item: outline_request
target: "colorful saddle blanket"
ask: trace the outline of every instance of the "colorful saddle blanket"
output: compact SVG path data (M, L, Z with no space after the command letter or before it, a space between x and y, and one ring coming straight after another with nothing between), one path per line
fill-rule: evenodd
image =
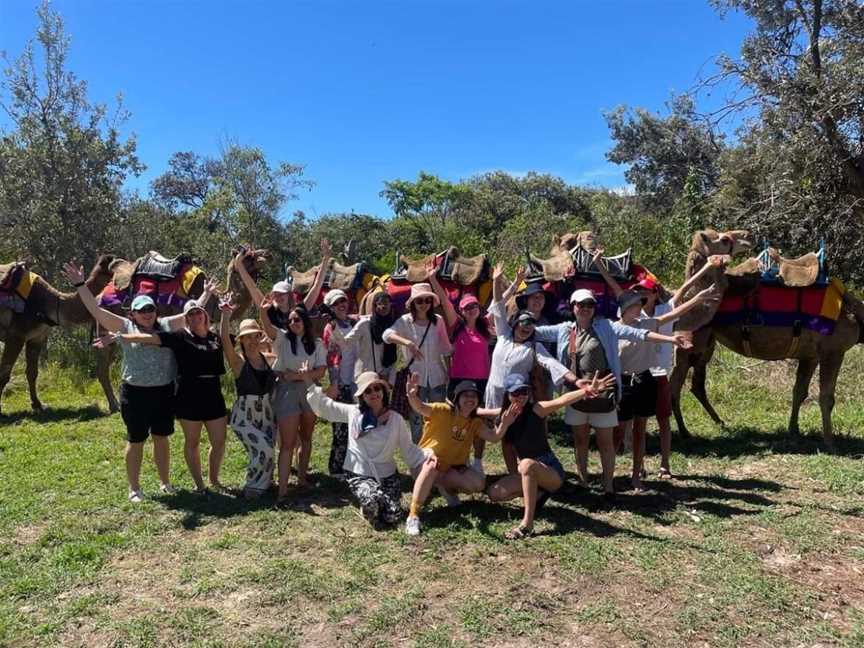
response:
M0 265L0 307L8 308L17 313L23 313L26 308L26 301L36 280L39 276L27 270L26 264L22 262L13 263Z
M190 298L194 298L201 294L206 277L202 269L189 263L180 267L177 275L168 279L161 279L156 277L167 275L141 274L134 272L128 282L124 281L119 283L125 288L118 288L118 281L110 282L99 296L99 302L101 306L108 307L128 304L135 295L144 294L149 296L159 305L181 308Z
M846 289L842 282L833 278L827 286L792 287L782 286L775 283L759 283L755 290L740 294L731 291L725 295L720 304L713 320L714 324L727 325L787 327L808 329L824 335L832 335L842 309L843 299Z

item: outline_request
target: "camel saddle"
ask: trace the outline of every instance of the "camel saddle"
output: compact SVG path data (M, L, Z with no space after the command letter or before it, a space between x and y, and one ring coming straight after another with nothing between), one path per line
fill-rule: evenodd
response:
M539 276L549 282L558 282L577 274L591 274L600 275L592 260L592 253L581 246L567 252L561 252L547 259L542 259L529 253L529 277L535 278ZM632 248L619 255L603 258L609 273L613 278L620 280L630 279L632 260Z
M192 257L187 254L181 254L171 259L166 258L156 251L151 251L133 262L118 260L111 264L111 268L115 290L124 291L128 289L135 277L146 277L157 282L173 281L186 271L193 263Z
M7 264L0 264L0 291L5 292L15 292L23 274L26 270L26 264L23 262L14 262Z
M444 255L443 260L438 269L438 275L443 279L451 281L459 285L468 286L487 280L489 276L489 263L486 253L472 257L463 256L456 247L450 247Z
M391 277L398 280L404 280L410 283L426 282L426 267L428 263L434 262L440 273L440 268L443 261L443 257L445 253L428 255L417 259L412 259L397 253L398 265L397 270L392 273Z
M348 292L353 291L362 286L363 277L366 271L366 264L361 262L346 266L341 265L331 260L326 272L323 284L324 289L339 289ZM299 271L289 266L286 270L286 278L292 285L293 290L304 295L310 290L314 283L317 275L319 266L315 266L307 271Z
M819 251L809 253L794 259L788 259L782 256L775 248L767 247L757 258L764 281L776 281L788 287L808 287L815 284L826 285L828 280L825 270L825 253L824 246L820 246Z

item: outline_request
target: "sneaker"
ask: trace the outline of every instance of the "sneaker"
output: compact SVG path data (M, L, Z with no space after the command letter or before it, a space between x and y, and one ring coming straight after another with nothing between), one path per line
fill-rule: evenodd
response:
M176 494L176 489L169 483L164 483L160 485L160 492L164 494L171 495Z
M128 494L128 500L133 503L140 503L144 501L144 493L140 490L131 490Z
M461 501L458 496L439 486L438 485L438 490L441 495L445 500L449 507L456 507L460 505Z
M412 536L418 536L420 533L420 519L416 516L409 516L406 520L405 531L407 535Z
M476 458L472 461L471 469L480 474L485 475L482 459Z

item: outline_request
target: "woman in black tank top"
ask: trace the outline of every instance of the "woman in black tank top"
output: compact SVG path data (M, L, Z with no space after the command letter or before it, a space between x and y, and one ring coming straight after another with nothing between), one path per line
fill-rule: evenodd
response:
M522 496L524 503L524 512L522 522L504 536L508 539L515 540L532 536L539 488L548 493L556 492L563 484L565 477L564 469L549 445L546 430L546 418L551 414L583 398L596 396L615 384L613 375L601 379L595 374L591 380L581 380L576 386L580 388L552 400L531 402L529 378L520 374L510 374L505 380L505 394L495 433L498 440L505 439L513 446L518 458L518 468L515 474L507 475L490 486L487 492L492 501L506 501Z

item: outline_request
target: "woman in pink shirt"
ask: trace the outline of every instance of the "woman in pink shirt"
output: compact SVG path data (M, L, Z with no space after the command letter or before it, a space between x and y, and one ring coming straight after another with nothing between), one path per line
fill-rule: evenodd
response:
M459 302L458 314L437 279L435 269L431 268L427 278L441 303L445 322L449 332L453 350L450 363L448 393L448 399L452 400L453 391L458 384L464 380L473 381L478 387L480 394L485 393L486 385L490 373L491 365L490 343L493 337L489 322L481 311L480 303L474 295L464 295ZM472 468L483 474L482 458L485 448L485 440L475 437L474 446L474 461Z

